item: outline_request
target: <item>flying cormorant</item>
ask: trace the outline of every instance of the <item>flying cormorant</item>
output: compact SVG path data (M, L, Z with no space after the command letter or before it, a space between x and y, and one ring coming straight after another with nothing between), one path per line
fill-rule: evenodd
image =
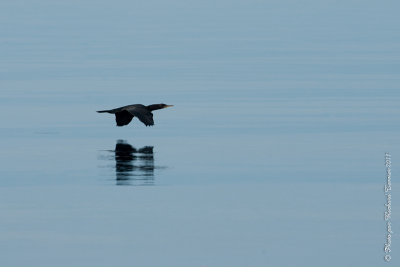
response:
M158 104L154 104L146 106L141 104L133 104L135 105L130 105L117 108L109 110L105 110L97 111L99 113L108 113L115 114L116 122L117 126L121 126L128 125L135 116L143 123L147 126L151 126L155 124L154 123L152 111L169 107L171 107L174 105Z

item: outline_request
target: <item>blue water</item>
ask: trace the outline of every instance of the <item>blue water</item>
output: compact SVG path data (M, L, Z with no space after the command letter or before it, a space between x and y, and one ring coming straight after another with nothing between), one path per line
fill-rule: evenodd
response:
M398 212L396 169L400 147L399 100L400 34L397 2L359 1L223 1L77 1L57 2L45 0L40 2L4 1L0 2L0 148L0 266L356 266L383 266L385 234L384 210L385 152L391 152L393 161L393 213ZM175 107L154 112L155 125L147 128L135 118L129 126L116 127L113 115L94 112L135 103L168 103ZM399 250L393 245L391 265L398 262ZM392 223L396 234L400 224L394 214ZM393 244L400 242L394 234Z

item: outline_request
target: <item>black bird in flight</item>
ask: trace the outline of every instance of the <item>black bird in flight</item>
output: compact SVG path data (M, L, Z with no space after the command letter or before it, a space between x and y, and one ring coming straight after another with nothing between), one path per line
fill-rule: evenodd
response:
M133 104L135 105L130 105L117 108L109 110L105 110L97 111L99 113L108 113L115 114L116 122L117 126L121 126L128 125L135 116L143 123L147 126L153 126L154 124L153 116L152 111L169 107L171 107L174 105L158 104L154 104L146 106L141 104Z

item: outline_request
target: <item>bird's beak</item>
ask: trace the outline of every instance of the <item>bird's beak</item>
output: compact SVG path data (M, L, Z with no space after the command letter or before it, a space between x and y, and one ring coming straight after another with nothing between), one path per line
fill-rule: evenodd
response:
M169 107L173 107L175 105L166 105L165 108Z

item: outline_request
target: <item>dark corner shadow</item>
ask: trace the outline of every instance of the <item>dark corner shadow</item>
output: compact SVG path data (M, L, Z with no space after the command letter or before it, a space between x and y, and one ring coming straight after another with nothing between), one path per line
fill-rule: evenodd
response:
M155 171L153 148L152 146L147 146L137 149L124 140L118 140L116 144L114 152L115 156L116 185L154 185L154 169Z

